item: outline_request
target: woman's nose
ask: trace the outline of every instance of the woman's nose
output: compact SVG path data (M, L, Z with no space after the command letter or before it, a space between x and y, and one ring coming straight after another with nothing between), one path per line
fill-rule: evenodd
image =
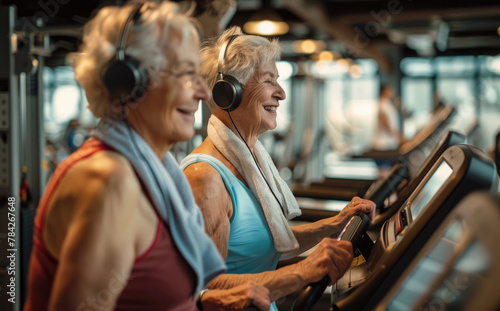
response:
M278 82L277 84L277 88L276 97L280 98L278 99L280 100L284 100L286 98L286 94L284 90Z
M200 100L202 100L206 101L209 99L210 95L211 94L207 84L204 80L200 79L198 82L197 86L197 95Z

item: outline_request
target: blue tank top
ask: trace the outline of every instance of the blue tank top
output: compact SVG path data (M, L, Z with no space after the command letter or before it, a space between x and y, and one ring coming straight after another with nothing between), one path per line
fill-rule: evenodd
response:
M226 261L227 269L227 273L241 274L248 273L258 273L266 271L271 271L276 269L281 253L276 251L271 233L261 206L257 199L251 190L247 187L221 162L214 157L204 154L189 154L181 163L181 170L192 164L199 162L205 162L211 165L219 172L232 200L233 208L233 212L230 222L230 232L228 244L228 253Z

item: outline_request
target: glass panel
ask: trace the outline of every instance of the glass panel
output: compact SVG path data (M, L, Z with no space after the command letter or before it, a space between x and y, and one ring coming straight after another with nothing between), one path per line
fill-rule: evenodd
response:
M483 150L488 150L492 149L495 141L495 138L500 129L499 127L500 113L500 76L489 76L480 78L480 96L479 98L480 102L479 117L481 121L479 129L479 134L475 143L477 147Z
M369 76L377 74L378 70L378 65L376 61L372 59L357 59L356 61L355 59L355 64L359 65L361 67L363 76Z
M434 69L433 64L431 59L423 58L414 58L408 57L410 58L405 58L401 60L400 66L401 70L405 75L412 76L417 76L428 77L434 75Z
M203 102L199 101L198 108L194 115L195 119L195 121L193 125L194 129L197 130L201 129L203 125L203 114L202 103Z
M402 94L402 103L404 108L413 113L422 113L429 114L432 110L433 106L432 85L432 79L417 79L405 77L402 80L401 90Z
M311 73L316 76L327 79L334 78L339 78L344 76L344 75L349 73L349 69L350 61L343 59L336 61L320 61L312 63L310 67Z
M461 107L474 106L475 101L474 90L474 79L470 78L437 78L437 88L442 96L445 103L450 104L457 107Z
M473 291L481 282L486 276L491 263L491 258L484 246L477 242L473 242L453 267L453 268L440 285L434 292L427 302L420 308L423 310L435 310L438 306L440 310L457 310L461 309Z
M500 74L500 56L479 56L480 71L481 75L498 74Z
M277 67L279 75L278 83L279 83L285 92L286 96L285 100L280 101L280 106L277 112L277 128L274 130L280 133L286 133L288 129L290 123L291 117L291 107L290 103L291 93L291 77L293 76L295 69L292 63L284 61L279 61L281 62L277 62Z
M456 252L460 241L464 235L464 228L461 222L455 221L449 227L427 255L420 261L415 269L403 283L399 291L389 305L388 310L406 310L411 309L422 295L425 294L433 280L444 270L444 266L454 252Z
M84 104L86 101L83 91L74 78L74 72L72 66L62 66L53 68L44 68L43 76L44 82L44 128L46 135L49 140L57 142L61 140L65 134L66 128L71 120L76 119L80 120L82 113L85 109ZM91 121L96 118L90 118Z
M376 101L378 96L379 86L378 79L370 78L366 78L364 79L353 79L349 81L349 91L350 97L349 102L359 101Z
M436 71L438 75L473 75L476 71L476 61L474 56L452 56L448 57L439 57L435 58L435 63Z

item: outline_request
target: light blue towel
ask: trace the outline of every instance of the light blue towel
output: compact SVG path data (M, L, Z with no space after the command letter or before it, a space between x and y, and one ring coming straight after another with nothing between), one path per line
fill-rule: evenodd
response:
M102 141L122 154L128 159L146 188L156 209L168 227L175 243L181 253L197 275L197 284L195 293L199 292L210 281L226 269L224 262L213 242L205 232L202 215L195 201L189 184L173 156L169 151L161 162L148 144L131 128L124 121L110 118L102 118L98 124L93 136Z

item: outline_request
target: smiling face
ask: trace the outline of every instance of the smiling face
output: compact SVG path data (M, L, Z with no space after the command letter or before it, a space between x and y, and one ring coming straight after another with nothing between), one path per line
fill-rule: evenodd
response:
M243 97L241 105L233 112L238 114L239 118L238 127L243 127L243 130L247 136L255 139L267 131L275 129L277 125L277 110L279 106L279 101L285 99L286 95L284 91L277 81L279 75L274 61L256 70L254 75L251 77L243 88Z
M206 100L210 94L205 83L198 78L200 63L199 47L195 39L185 39L181 46L177 41L177 45L173 44L170 46L179 46L175 52L170 51L169 61L170 65L168 69L162 72L154 82L154 86L149 89L143 101L137 103L137 109L130 109L129 118L134 127L153 148L158 154L168 151L176 142L190 140L194 134L194 114L198 109L200 100Z

